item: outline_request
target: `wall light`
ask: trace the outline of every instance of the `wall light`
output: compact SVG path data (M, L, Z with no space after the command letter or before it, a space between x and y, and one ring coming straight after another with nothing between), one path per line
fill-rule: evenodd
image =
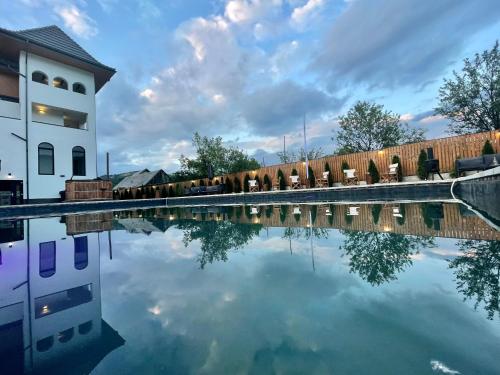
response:
M13 177L11 173L8 173L8 174L7 178L10 179L14 178Z
M392 231L392 228L388 226L384 226L384 229L383 227L384 232L388 232Z
M384 153L384 151L383 150L379 150L378 153L379 155L383 155Z

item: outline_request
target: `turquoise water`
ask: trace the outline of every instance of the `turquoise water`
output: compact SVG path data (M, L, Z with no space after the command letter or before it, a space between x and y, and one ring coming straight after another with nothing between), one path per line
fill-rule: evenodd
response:
M35 372L39 373L160 374L500 374L500 330L499 297L500 245L498 233L473 215L454 206L427 207L423 206L364 206L353 211L347 206L303 206L220 209L157 210L10 221L0 223L0 364L0 374Z

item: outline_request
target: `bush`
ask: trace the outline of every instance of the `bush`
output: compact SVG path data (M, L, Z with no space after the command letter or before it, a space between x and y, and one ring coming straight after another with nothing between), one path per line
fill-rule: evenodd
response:
M398 155L394 155L392 158L392 164L398 163L397 178L398 182L402 181L403 177L402 167L400 158Z
M428 179L427 178L427 173L425 167L425 163L427 160L427 155L426 151L422 149L420 152L418 159L417 170L417 176L422 180Z
M260 192L261 186L260 178L257 176L255 176L255 179L259 190Z
M238 177L235 177L234 180L234 190L233 188L234 193L241 193L241 182Z
M266 173L264 176L263 182L264 186L263 187L265 191L270 191L272 188L272 184L270 179L268 175Z
M331 187L333 186L333 176L328 162L326 162L325 165L325 172L329 172L328 177L328 186Z
M311 166L308 166L308 174L309 186L312 188L314 188L316 183L316 181L313 169L312 170Z
M382 209L382 205L378 204L376 204L372 206L372 212L373 222L374 224L378 224L380 216L381 211Z
M459 156L458 155L453 166L453 168L451 172L450 171L450 176L451 178L455 178L459 177L459 175L458 171L456 167L457 165L456 161L462 158Z
M378 170L373 160L371 159L370 158L368 169L368 173L370 174L372 181L372 183L378 183L380 179L379 171Z
M231 180L232 179L227 178L225 184L225 192L228 193L233 193L233 184Z
M175 188L176 196L182 196L183 194L183 192L181 186L182 185L176 184L176 190Z
M318 206L315 205L311 206L311 220L313 224L315 223L317 216L317 207Z
M495 152L492 145L491 144L489 140L486 140L486 141L482 149L482 155L496 154L495 153Z
M134 198L137 199L142 199L142 189L140 188L138 188L135 193L135 194Z
M266 218L270 218L272 216L273 212L273 207L272 205L268 205L267 207L266 205L265 214Z
M205 183L203 179L201 179L200 178L199 183L200 188L201 186L205 186Z
M285 222L288 212L288 206L286 205L281 205L280 208L280 222L283 223Z
M165 186L163 186L161 190L161 194L160 194L162 198L166 198L168 195L167 190Z
M244 178L243 187L243 191L245 192L249 192L249 183L250 177L247 173Z
M396 222L401 226L404 225L405 222L406 210L405 204L401 204L399 208L401 216L396 218Z
M235 212L236 210L235 215L237 219L240 219L241 218L242 212L242 208L241 206L237 206ZM241 189L240 190L241 192Z
M293 168L291 172L291 176L297 176L298 174L297 170L294 168Z
M341 176L344 176L344 170L349 169L350 169L350 167L348 163L346 162L348 161L343 160L341 164Z
M333 225L334 216L335 212L335 206L332 204L330 204L330 212L332 214L328 216L328 221L329 225Z
M277 176L277 177L279 181L279 189L281 190L285 190L286 188L285 178L283 173L281 169L278 169Z
M168 195L170 197L175 197L175 193L172 186L171 185L169 186Z

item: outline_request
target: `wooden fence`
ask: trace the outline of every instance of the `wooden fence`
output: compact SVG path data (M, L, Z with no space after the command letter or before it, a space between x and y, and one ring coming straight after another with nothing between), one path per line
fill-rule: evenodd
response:
M325 163L329 163L334 183L342 182L343 176L341 165L343 161L347 162L350 168L356 169L359 179L363 181L368 170L369 159L373 160L381 174L387 172L388 166L391 162L394 155L400 156L402 172L403 176L414 176L417 172L417 164L420 151L429 148L433 148L434 158L439 159L441 172L445 173L453 171L456 158L465 158L476 157L480 155L485 142L489 140L498 153L500 150L500 132L491 131L481 133L456 136L397 146L374 151L335 156L329 156L308 161L316 177L320 177L325 170ZM213 180L230 179L234 181L235 176L239 179L242 185L246 174L253 178L257 175L262 185L266 173L274 184L275 183L278 170L281 169L285 177L286 186L290 184L290 176L293 169L298 171L302 184L306 185L305 162L295 162L293 163L274 165L261 168L254 171L246 171L217 177ZM199 180L178 182L183 188L193 185L199 186ZM208 186L208 179L204 179L204 183Z
M112 182L103 180L67 180L65 184L65 190L66 194L65 201L101 200L106 200L113 199L112 190Z

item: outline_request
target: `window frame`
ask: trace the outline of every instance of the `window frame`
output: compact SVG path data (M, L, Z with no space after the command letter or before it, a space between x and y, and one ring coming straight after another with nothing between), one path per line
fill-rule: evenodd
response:
M54 147L51 143L45 142L43 142L38 145L38 175L55 175L55 151ZM51 161L52 161L51 165L52 169L52 173L41 173L40 166L40 150L48 150L52 151ZM46 145L51 146L49 147L51 148L42 146L42 145Z
M65 90L68 90L68 81L65 79L59 76L52 78L52 87ZM62 83L61 84L60 86L56 86L55 84L56 80L58 80Z
M80 146L74 146L72 149L72 175L75 176L86 176L86 151L84 147ZM80 153L79 157L81 157L83 153L83 174L76 174L75 171L75 152Z
M79 94L86 95L86 89L85 85L80 82L74 82L72 85L72 91ZM75 90L75 86L79 87L77 86L79 85L82 89L82 91L79 91Z
M48 76L45 72L38 70L36 70L31 73L31 81L34 82L46 85L48 86L48 82L49 80ZM40 81L36 80L33 78L34 74L38 74L37 73L41 74L45 77L45 81Z

